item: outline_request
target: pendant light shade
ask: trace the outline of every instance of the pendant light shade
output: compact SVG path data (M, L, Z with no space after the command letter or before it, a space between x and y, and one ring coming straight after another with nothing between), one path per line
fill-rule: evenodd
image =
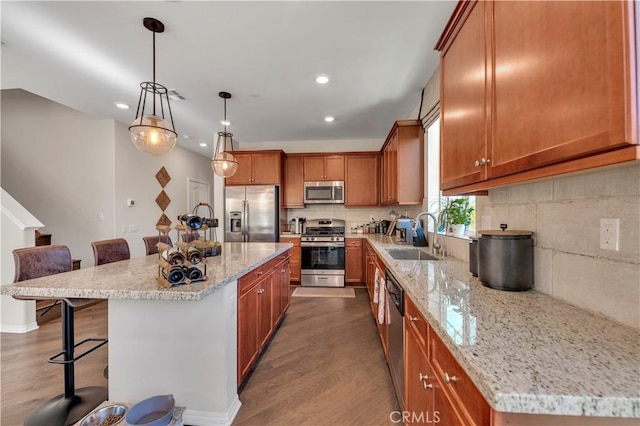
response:
M155 34L165 32L163 23L153 18L144 18L143 23L145 27L153 33L153 82L142 82L136 117L129 129L132 142L137 149L143 152L154 155L162 155L171 151L176 146L177 138L169 101L167 88L156 82L155 63Z
M220 92L219 96L224 99L224 132L218 132L218 137L214 154L211 162L211 166L214 173L222 177L229 177L234 175L237 171L238 163L232 153L233 149L233 134L226 131L227 123L228 123L226 115L226 100L231 98L231 94L227 92ZM231 147L231 152L226 151L227 143L228 141ZM222 150L220 150L221 144L222 146Z

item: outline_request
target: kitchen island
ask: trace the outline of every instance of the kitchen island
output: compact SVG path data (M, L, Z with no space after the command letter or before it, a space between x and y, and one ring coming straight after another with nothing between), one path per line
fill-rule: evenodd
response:
M406 295L415 305L438 337L461 366L491 407L493 421L507 419L513 424L559 424L590 425L637 424L640 417L640 335L637 330L611 321L535 291L517 292L498 291L485 287L468 272L468 263L452 258L432 261L416 260L395 260L386 249L415 249L409 245L398 245L394 238L378 235L363 236L403 287Z
M185 423L203 425L231 424L240 406L236 382L237 358L237 279L291 249L291 243L223 243L221 256L207 258L207 281L165 289L157 285L157 255L152 255L1 286L0 294L26 297L108 299L109 355L109 400L133 403L154 395L173 394L177 405L187 407L184 417Z

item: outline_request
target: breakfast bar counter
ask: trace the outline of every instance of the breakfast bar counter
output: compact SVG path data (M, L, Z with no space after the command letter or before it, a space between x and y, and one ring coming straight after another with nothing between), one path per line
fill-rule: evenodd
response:
M71 298L108 299L109 400L134 403L154 395L173 394L177 405L186 407L184 424L205 425L229 425L240 408L236 382L237 360L237 279L291 248L291 243L223 243L221 256L207 258L207 281L168 288L157 285L157 254L1 286L0 293L6 295L40 298Z

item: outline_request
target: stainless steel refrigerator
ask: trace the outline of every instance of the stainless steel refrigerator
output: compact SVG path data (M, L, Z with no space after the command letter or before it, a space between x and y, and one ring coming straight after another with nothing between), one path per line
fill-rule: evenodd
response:
M226 186L225 191L225 242L279 242L279 219L280 207L278 186Z

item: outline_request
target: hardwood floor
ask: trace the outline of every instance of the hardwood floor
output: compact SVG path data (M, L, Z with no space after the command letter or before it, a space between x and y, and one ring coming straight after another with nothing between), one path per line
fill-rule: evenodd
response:
M60 318L41 325L36 331L24 334L1 333L0 397L1 401L0 424L4 426L22 425L25 417L42 403L55 396L64 392L63 375L63 365L48 364L47 359L62 349L62 334ZM102 302L96 305L75 312L75 343L89 337L107 337L107 302ZM88 386L107 386L107 380L103 376L103 370L107 364L108 352L107 348L103 347L81 359L75 365L75 382L76 388Z
M233 425L390 425L389 413L398 409L392 384L372 315L366 290L356 289L356 299L322 298L293 298L285 319L239 396L243 404ZM58 319L42 325L38 330L25 334L1 333L1 407L0 424L7 426L21 425L26 415L46 400L63 392L63 366L46 363L48 358L61 349L61 325ZM76 342L88 337L107 336L107 303L100 304L75 312ZM108 386L102 371L108 362L105 347L76 362L76 387L97 385Z
M293 298L285 319L239 396L243 404L233 425L362 425L393 424L389 419L390 412L398 410L398 406L380 341L372 315L366 290L356 289L356 299L322 298Z

